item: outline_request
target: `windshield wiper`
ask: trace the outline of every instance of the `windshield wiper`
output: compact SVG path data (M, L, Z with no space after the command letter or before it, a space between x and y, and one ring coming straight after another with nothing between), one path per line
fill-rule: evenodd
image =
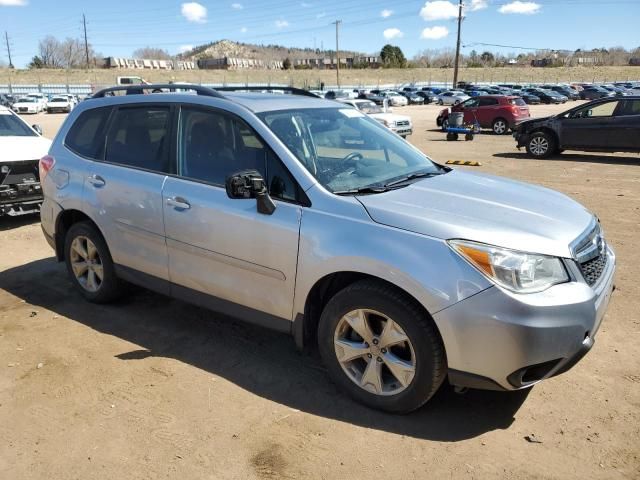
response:
M339 190L333 191L334 194L339 195L369 194L382 193L391 189L386 186L367 186L353 189L343 190Z
M442 174L441 172L417 172L402 177L398 179L387 183L383 186L388 188L396 186L411 180L421 178L425 178L435 176Z

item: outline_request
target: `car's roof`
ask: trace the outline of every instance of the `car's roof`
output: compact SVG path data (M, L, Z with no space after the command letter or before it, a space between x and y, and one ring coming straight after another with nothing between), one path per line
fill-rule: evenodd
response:
M336 108L336 102L316 97L290 94L282 94L247 92L220 92L224 98L180 93L157 93L142 95L131 95L111 96L87 100L87 102L99 102L105 105L114 105L144 102L163 102L208 105L213 100L218 101L226 99L236 104L242 105L255 113L282 110L310 108Z

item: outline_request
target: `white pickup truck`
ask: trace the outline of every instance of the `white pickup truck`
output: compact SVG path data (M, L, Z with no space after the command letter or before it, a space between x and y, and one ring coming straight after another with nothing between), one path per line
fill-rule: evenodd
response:
M338 101L352 106L383 124L392 131L404 138L412 134L412 122L410 116L393 114L387 106L381 107L372 101L364 99L339 99Z

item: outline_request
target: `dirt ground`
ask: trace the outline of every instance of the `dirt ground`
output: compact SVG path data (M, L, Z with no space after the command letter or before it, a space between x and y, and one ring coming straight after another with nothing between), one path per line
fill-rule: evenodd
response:
M411 140L436 160L479 160L482 167L459 167L513 177L563 191L601 216L607 238L618 254L617 288L592 352L570 372L546 381L528 391L512 393L471 391L461 396L445 385L427 406L407 416L388 415L364 408L343 395L330 381L316 358L298 353L289 337L251 326L137 288L116 306L96 306L84 302L71 288L63 265L55 262L35 217L0 220L0 479L276 479L280 478L337 479L381 478L398 479L465 478L492 479L640 478L640 283L638 239L640 232L640 157L636 155L598 155L570 153L545 161L530 160L516 150L511 136L479 135L474 142L448 142L435 129L436 106L396 109L412 116L416 128ZM41 123L47 136L54 136L63 115L37 115L31 123ZM533 106L532 114L542 115L565 107Z

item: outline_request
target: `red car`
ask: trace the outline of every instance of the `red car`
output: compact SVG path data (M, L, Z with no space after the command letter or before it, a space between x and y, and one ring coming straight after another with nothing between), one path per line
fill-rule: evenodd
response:
M442 110L439 114L436 120L438 125L444 130L448 127L448 117L450 112L464 112L464 124L473 124L477 120L482 128L492 129L495 134L502 135L507 133L509 129L513 129L517 123L526 119L530 118L529 108L522 98L517 96L495 95L485 95L471 98L459 104Z

